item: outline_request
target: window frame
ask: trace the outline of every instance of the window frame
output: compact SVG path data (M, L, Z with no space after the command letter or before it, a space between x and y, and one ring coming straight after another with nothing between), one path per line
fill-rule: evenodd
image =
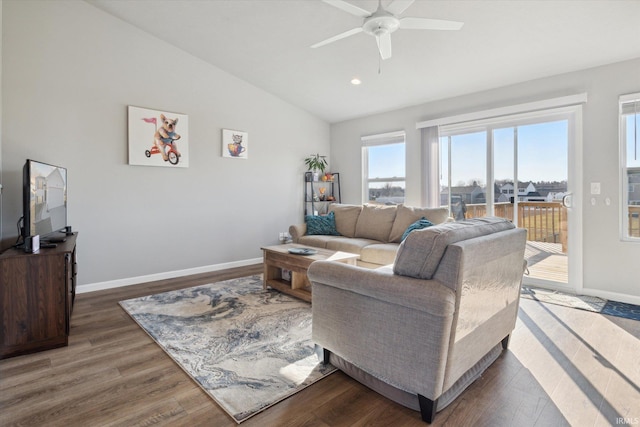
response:
M640 92L636 93L619 96L619 150L620 172L620 193L619 197L620 203L620 211L619 228L621 241L627 242L640 243L640 237L631 236L629 228L629 208L630 204L629 197L629 171L633 170L634 172L640 168L635 166L630 166L627 157L627 137L626 119L628 115L640 116ZM635 109L633 113L625 112L630 108L629 104L635 104ZM636 129L636 135L639 130Z
M404 183L405 193L405 201L406 199L406 132L403 130L385 133L369 135L361 137L362 182L362 190L361 199L363 204L369 203L369 187L370 183L381 182L400 182ZM397 144L403 144L405 149L404 168L404 176L400 177L396 176L392 177L383 177L369 178L369 148L383 146L394 145Z

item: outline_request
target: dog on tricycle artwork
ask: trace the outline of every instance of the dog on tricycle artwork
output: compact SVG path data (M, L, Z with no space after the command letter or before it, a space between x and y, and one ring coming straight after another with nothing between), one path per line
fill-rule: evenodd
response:
M156 125L156 130L154 136L153 146L149 149L145 150L145 156L149 158L155 154L161 154L164 161L168 161L171 165L177 165L181 156L180 152L178 151L176 141L182 137L176 132L176 127L178 122L178 118L173 119L167 118L164 114L160 114L161 124L159 128L155 117L151 118L143 118L142 120L148 123L152 123Z

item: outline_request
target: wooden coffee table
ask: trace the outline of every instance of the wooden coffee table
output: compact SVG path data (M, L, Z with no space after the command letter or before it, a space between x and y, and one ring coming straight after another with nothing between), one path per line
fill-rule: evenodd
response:
M350 253L318 248L297 244L286 244L264 247L260 248L263 250L264 267L263 286L265 290L268 286L284 293L297 297L311 303L311 285L307 276L307 269L314 261L323 260L327 260L338 261L350 264L355 265L359 255ZM312 255L301 255L288 253L291 248L308 249L312 249L318 252ZM283 269L291 272L290 280L284 280L282 272Z

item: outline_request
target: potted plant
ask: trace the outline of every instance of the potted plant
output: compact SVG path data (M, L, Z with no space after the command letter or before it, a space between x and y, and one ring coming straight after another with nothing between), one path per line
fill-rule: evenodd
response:
M313 180L316 181L319 179L319 174L323 173L328 164L326 160L326 156L322 156L318 154L308 156L304 161L309 171L313 172Z

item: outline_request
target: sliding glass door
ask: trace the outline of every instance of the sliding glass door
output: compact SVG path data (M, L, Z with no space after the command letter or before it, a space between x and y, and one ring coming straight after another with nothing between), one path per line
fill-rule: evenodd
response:
M440 198L442 206L449 206L452 217L456 220L461 220L468 217L482 216L476 212L466 213L469 208L475 209L476 205L486 206L485 200L486 182L486 131L451 135L445 138L441 138L441 187Z
M517 226L528 230L526 255L529 265L525 282L541 286L576 291L581 287L580 266L581 246L573 242L580 238L577 226L571 226L571 221L579 217L579 205L572 196L572 186L579 182L575 163L568 161L578 145L576 117L573 110L561 109L460 125L443 126L440 130L440 198L441 206L448 206L455 220L492 215L509 219ZM578 250L573 253L574 243Z

